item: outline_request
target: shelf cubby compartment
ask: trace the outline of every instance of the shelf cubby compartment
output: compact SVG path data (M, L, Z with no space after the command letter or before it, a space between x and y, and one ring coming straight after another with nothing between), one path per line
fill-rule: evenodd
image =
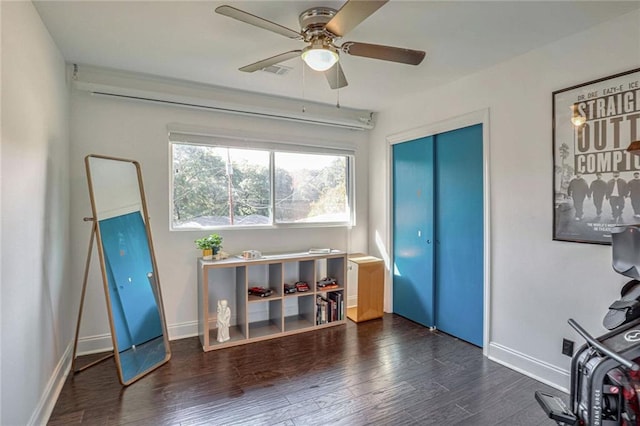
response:
M272 292L271 296L263 297L253 295L249 295L249 302L269 300L282 296L282 263L268 263L266 264L258 264L246 266L247 270L247 275L246 288L248 289L255 286L269 288Z
M324 325L334 323L345 322L345 311L344 290L340 289L332 289L325 291L321 291L316 294L316 315L315 319L317 325Z
M315 306L315 295L309 291L305 293L294 293L293 295L298 294L298 297L289 297L284 299L284 331L287 332L313 327L315 324L314 318Z
M339 256L335 257L328 257L324 259L319 259L316 263L316 278L314 284L315 290L319 292L343 290L345 286L346 274L346 264L344 256ZM317 282L326 277L333 278L337 281L338 286L337 288L327 289L317 286Z
M279 334L283 332L282 309L282 298L273 299L267 298L262 298L262 300L249 303L247 315L248 317L249 338L252 339L264 337Z
M246 280L246 267L213 269L202 272L207 276L206 283L207 298L203 300L202 295L199 305L200 312L206 309L207 320L206 322L206 331L200 326L200 337L203 347L210 346L231 346L246 339L247 335L246 308L246 295L241 290ZM217 308L218 300L226 299L231 312L229 331L230 339L224 342L217 342Z
M285 283L294 285L295 283L300 281L307 282L310 290L312 290L315 278L314 274L315 266L315 260L309 260L290 262L283 262L283 285ZM287 297L297 297L306 295L310 292L300 292L285 294L283 289L281 293Z

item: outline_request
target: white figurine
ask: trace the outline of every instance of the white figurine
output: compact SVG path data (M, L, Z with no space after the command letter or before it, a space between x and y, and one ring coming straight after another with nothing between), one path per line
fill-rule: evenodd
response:
M217 308L217 341L221 343L230 340L229 329L229 325L230 321L231 313L227 300L222 299L218 301Z

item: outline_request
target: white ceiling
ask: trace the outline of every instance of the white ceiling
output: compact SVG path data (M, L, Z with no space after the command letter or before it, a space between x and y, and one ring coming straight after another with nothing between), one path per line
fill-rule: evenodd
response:
M304 47L304 43L213 13L218 5L227 4L299 31L298 14L312 6L327 6L339 9L343 1L302 0L290 1L228 1L202 1L36 1L35 5L49 31L68 62L94 65L163 76L263 93L335 104L338 94L329 88L323 75L306 69L303 82L302 62L298 57L281 64L293 68L287 75L280 76L263 72L245 73L238 71L239 67L291 50ZM427 51L426 59L417 67L342 54L340 60L350 86L339 91L340 105L379 111L391 100L403 95L452 81L600 23L639 8L640 1L541 1L537 2L519 1L486 2L482 1L396 1L389 2L344 37L342 41L358 41Z

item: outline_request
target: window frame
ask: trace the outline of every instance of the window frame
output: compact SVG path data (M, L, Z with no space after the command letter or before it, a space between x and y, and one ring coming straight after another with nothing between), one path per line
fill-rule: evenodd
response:
M275 229L344 227L349 228L355 226L356 213L355 208L355 151L353 150L289 142L272 141L244 138L234 138L226 136L198 135L179 132L170 132L168 148L169 152L169 231L175 231L242 230ZM269 151L270 197L271 224L246 225L228 225L201 227L174 227L174 189L173 148L174 144L181 145L208 146L208 147L241 149ZM340 222L310 222L280 223L276 222L275 171L275 152L287 153L329 155L346 157L346 168L345 172L347 200L349 220Z

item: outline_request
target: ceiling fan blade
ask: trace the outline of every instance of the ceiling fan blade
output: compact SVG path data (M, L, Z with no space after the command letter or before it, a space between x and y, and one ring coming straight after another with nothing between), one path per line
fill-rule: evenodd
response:
M215 12L222 15L227 16L245 23L247 23L255 26L284 36L293 39L303 39L302 35L297 31L291 29L241 10L227 5L216 7Z
M326 24L325 29L339 37L342 37L371 15L386 3L389 1L387 0L374 0L370 1L354 0L350 0L345 3L331 20Z
M343 52L351 55L371 58L413 65L419 65L427 54L423 51L419 51L403 48L355 42L345 42L340 49Z
M238 69L241 71L248 72L254 72L268 67L275 64L291 59L295 57L299 57L302 51L300 50L294 50L288 52L277 55L254 63L243 67Z
M348 83L341 67L340 62L336 62L332 67L324 72L325 77L326 77L331 89L337 89L348 86Z

